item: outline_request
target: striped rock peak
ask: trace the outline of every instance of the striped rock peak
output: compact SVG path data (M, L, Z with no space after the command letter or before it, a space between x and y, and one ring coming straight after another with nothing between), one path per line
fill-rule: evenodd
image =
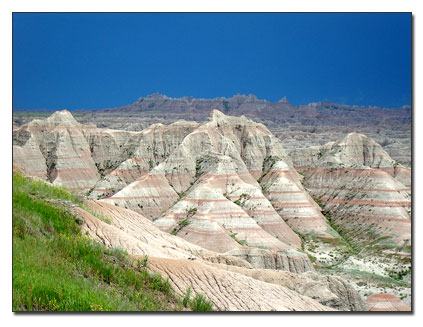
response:
M169 157L145 175L104 201L136 211L151 219L163 230L176 233L181 237L201 246L215 251L224 252L242 248L246 244L251 245L238 254L244 257L248 251L255 249L257 260L268 267L284 266L276 262L284 260L278 252L301 247L301 239L286 223L275 210L263 193L256 179L262 175L263 165L268 158L288 158L287 166L292 168L292 163L286 155L281 145L262 124L257 124L244 117L240 118L228 117L214 109L206 122L187 135ZM297 257L308 262L303 266L312 269L308 259L302 253L296 253ZM300 186L299 177L294 170L291 179Z
M340 236L328 223L326 219L322 214L320 208L304 188L301 183L299 175L294 168L290 167L284 162L275 158L273 158L267 162L268 167L261 179L260 183L265 195L277 212L290 227L302 234L308 234L323 238L338 239Z
M282 143L262 124L248 119L244 116L236 117L227 116L215 109L211 113L208 119L206 126L213 127L223 136L232 141L251 174L257 179L260 177L263 163L266 157L277 156L283 160L292 167L292 161L283 148Z
M45 119L35 119L30 122L26 125L28 129L47 128L53 128L57 126L64 127L74 127L82 125L76 121L72 115L68 110L64 109L64 110L54 112L54 113Z
M71 189L84 192L91 188L100 177L90 152L90 148L82 129L82 125L75 121L69 111L65 110L53 113L50 117L43 120L34 120L27 124L22 126L14 131L14 162L18 163L28 172L37 176L44 177L56 185L64 186Z
M162 224L163 228L170 229L176 227L177 222L185 218L187 212L195 209L195 214L192 218L197 217L201 220L212 221L222 228L226 230L226 234L233 232L239 233L245 241L257 246L267 246L263 242L269 243L269 239L277 236L280 240L271 240L277 243L276 248L289 248L286 244L282 246L281 241L299 247L301 242L298 237L279 217L256 183L252 185L243 181L238 174L235 165L230 157L216 154L211 154L204 157L197 170L199 177L195 183L190 187L180 201L170 208L166 214L156 221L156 224ZM261 229L267 230L273 237L261 231Z
M371 139L361 134L351 133L336 142L330 142L323 146L294 150L290 154L296 168L304 172L304 186L313 197L318 199L334 224L353 240L358 241L363 244L371 239L380 238L395 246L410 245L411 239L411 169L403 167L390 158L380 145ZM406 187L402 182L407 183Z
M51 115L51 116L46 119L47 123L52 124L60 125L68 123L71 126L75 125L79 125L79 124L68 110L64 109L65 110L57 111Z
M178 192L184 192L195 180L197 162L206 154L212 152L229 156L234 162L238 170L239 176L246 182L254 185L262 172L262 166L265 158L271 156L277 156L286 160L288 164L292 165L290 158L285 153L279 140L273 136L270 132L264 125L253 122L244 117L232 117L226 116L217 110L213 110L208 120L184 138L184 139L178 147L169 157L166 161L164 168L165 173L171 183Z
M256 182L252 185L243 181L238 174L236 165L230 157L213 153L204 156L202 161L198 163L197 172L198 178L166 212L153 221L161 230L173 233L190 242L211 250L223 253L237 249L243 249L232 254L250 260L254 260L254 264L261 268L290 269L289 260L295 260L296 264L291 264L291 268L300 271L305 271L313 269L308 259L304 254L294 251L295 255L284 250L299 248L301 244L301 240L278 215L262 193ZM154 204L141 200L144 214L149 212ZM164 164L154 170L159 171ZM280 258L286 258L285 262Z
M85 192L90 191L92 198L100 198L114 193L143 175L164 160L180 144L184 137L198 127L199 123L193 122L179 121L169 125L157 124L151 126L140 132L131 132L98 128L92 125L83 125L77 122L68 110L54 112L49 118L34 120L25 125L14 129L13 134L14 156L14 162L19 164L27 171L33 175L72 189Z
M322 146L312 146L312 147L296 149L290 152L290 156L293 161L295 167L380 167L393 167L396 163L382 147L372 139L362 134L354 133L350 133L343 138L334 142L330 142Z

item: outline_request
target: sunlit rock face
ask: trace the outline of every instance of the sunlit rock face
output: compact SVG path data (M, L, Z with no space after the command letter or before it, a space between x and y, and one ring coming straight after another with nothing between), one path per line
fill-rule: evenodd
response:
M334 142L330 142L322 146L318 146L306 148L297 149L290 152L290 156L296 168L317 167L332 167L336 168L349 167L393 167L395 162L383 148L373 140L362 134L355 133L351 133L343 138Z
M354 239L364 241L373 239L383 238L397 246L410 245L411 239L411 218L410 214L411 202L411 170L398 164L374 141L361 134L352 133L341 139L322 146L294 150L290 154L296 168L303 173L305 178L304 185L311 195L318 199L333 222Z
M97 199L114 193L148 172L167 157L190 131L197 127L198 123L180 121L168 126L157 124L151 126L141 132L131 132L97 128L93 126L80 124L74 119L69 111L65 110L56 112L45 120L34 120L23 126L14 128L13 137L14 162L22 167L31 174L68 188L89 193L91 197Z
M160 229L177 235L193 243L208 249L224 253L231 251L232 255L244 258L258 267L304 271L313 269L307 257L294 250L301 247L301 239L281 217L263 193L262 189L257 181L263 173L263 166L266 158L275 157L285 161L293 170L291 161L284 151L280 141L273 136L264 125L255 123L243 117L239 118L226 116L214 109L207 121L185 137L178 147L161 163L145 175L112 196L101 200L139 212L152 220ZM298 175L294 174L288 178L299 185ZM307 205L313 205L313 200L308 196Z
M94 161L91 155L89 144L83 133L83 128L72 116L69 111L65 110L56 112L45 120L35 120L19 128L14 130L14 162L23 167L29 173L50 180L53 184L67 187L74 190L78 190L87 191L100 178ZM88 129L91 127L84 127Z
M410 213L411 171L393 161L380 145L362 134L352 133L337 141L318 147L293 150L288 157L279 140L263 125L243 117L230 117L217 110L212 110L207 120L202 123L179 121L169 125L155 124L139 132L120 131L79 124L67 110L57 112L45 120L37 120L13 129L14 163L31 175L74 190L86 193L90 198L134 211L149 219L162 231L173 234L193 244L217 253L229 255L245 261L256 268L267 268L301 272L314 270L310 260L304 253L298 251L302 245L301 235L312 235L331 242L340 239L339 230L347 231L357 240L367 241L373 237L384 238L398 246L410 246Z

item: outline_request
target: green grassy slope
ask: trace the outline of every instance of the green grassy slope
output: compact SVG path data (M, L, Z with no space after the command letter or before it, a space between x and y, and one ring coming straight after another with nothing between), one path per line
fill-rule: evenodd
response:
M208 311L212 309L211 304L198 294L193 300L181 299L173 293L168 282L159 275L149 273L145 267L147 262L136 262L122 249L109 249L93 241L81 234L80 221L69 213L64 207L57 204L58 200L69 201L81 206L81 200L66 190L28 179L19 174L13 174L13 311L35 310L62 311L154 311L169 310L173 311L188 310Z

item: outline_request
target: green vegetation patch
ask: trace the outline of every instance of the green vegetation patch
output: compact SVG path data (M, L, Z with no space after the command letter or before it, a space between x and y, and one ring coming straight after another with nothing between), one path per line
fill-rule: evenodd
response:
M146 268L148 257L137 264L122 248L109 249L81 234L80 221L64 208L49 200L63 200L81 203L79 198L65 190L39 182L27 179L19 174L14 174L13 179L13 311L137 311L186 310L182 300L171 291L169 282L157 274L148 272ZM199 305L189 302L189 308L195 310Z
M71 202L78 205L82 205L82 198L75 194L70 192L64 188L59 186L55 186L53 187L42 181L33 180L29 180L25 177L19 173L13 173L13 183L14 195L19 193L26 193L31 196L36 196L42 199L52 199L63 200Z
M246 201L248 201L251 197L251 196L245 193L243 193L243 195L242 193L238 199L234 201L235 204L242 207L245 205Z
M190 222L187 217L186 219L183 220L178 222L176 227L172 230L171 234L173 235L177 235L178 232L186 226L190 224Z
M243 246L248 246L248 244L246 240L241 240L236 237L237 233L235 233L231 232L230 237L232 238L238 243Z
M262 174L257 181L259 183L261 183L262 179L268 174L274 165L278 160L282 160L277 156L268 156L264 158L262 166Z

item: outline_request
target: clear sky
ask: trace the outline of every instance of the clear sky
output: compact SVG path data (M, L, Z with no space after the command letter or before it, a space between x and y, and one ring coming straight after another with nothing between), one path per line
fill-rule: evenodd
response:
M284 96L295 105L318 101L332 101L337 103L393 107L411 103L411 14L403 13L375 14L187 14L34 14L17 13L13 15L13 108L40 109L92 109L126 105L143 96L157 92L173 97L190 96L208 98L252 93L263 99L275 102Z

